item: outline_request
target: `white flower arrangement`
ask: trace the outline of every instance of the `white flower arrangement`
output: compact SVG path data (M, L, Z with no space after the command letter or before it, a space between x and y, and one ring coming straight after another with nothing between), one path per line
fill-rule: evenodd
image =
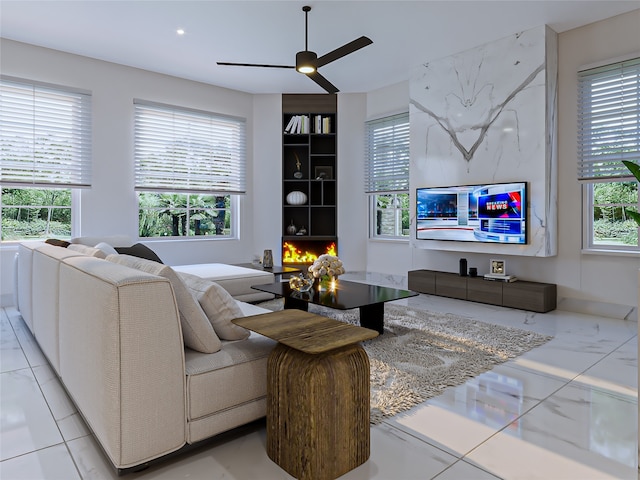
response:
M308 270L314 278L331 277L336 278L346 272L340 259L336 256L326 254L322 254L308 269Z

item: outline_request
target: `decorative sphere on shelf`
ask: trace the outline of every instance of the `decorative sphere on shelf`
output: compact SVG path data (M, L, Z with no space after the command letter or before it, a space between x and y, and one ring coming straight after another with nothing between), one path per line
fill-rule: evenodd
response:
M293 205L301 205L305 204L307 200L307 196L304 192L298 191L292 191L286 196L286 200L288 204Z

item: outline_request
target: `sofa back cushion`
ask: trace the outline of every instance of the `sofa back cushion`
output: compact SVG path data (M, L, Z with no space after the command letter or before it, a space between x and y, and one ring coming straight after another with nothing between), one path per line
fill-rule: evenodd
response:
M33 251L32 266L34 273L32 283L32 295L34 300L32 305L33 333L36 338L41 349L47 357L55 372L60 374L59 355L59 271L61 263L64 259L75 257L85 257L82 253L51 245L44 245Z
M243 340L249 337L250 331L231 322L231 320L245 316L234 298L222 287L216 283L191 274L183 273L179 273L186 286L195 296L210 322L219 338L223 340Z
M127 255L112 255L107 256L108 261L126 266L168 279L173 289L179 311L184 342L186 346L200 352L207 353L214 353L220 350L221 343L208 319L198 302L188 290L176 272L169 266L153 261Z

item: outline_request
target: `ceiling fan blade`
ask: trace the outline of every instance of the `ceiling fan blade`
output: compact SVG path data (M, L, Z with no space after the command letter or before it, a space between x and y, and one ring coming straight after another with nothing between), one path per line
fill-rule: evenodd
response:
M373 43L373 41L365 36L363 36L338 48L318 58L315 66L320 67L356 51Z
M257 67L276 68L296 69L295 68L295 66L283 65L261 64L240 63L226 62L217 62L218 65L231 66Z
M306 75L329 93L332 94L339 92L339 91L335 86L319 73L318 74L317 69L315 72L307 74Z

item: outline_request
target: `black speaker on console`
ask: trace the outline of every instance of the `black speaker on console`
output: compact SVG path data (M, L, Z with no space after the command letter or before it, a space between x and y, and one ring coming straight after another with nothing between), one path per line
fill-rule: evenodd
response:
M465 258L461 258L460 261L459 272L460 276L467 276L467 261Z

